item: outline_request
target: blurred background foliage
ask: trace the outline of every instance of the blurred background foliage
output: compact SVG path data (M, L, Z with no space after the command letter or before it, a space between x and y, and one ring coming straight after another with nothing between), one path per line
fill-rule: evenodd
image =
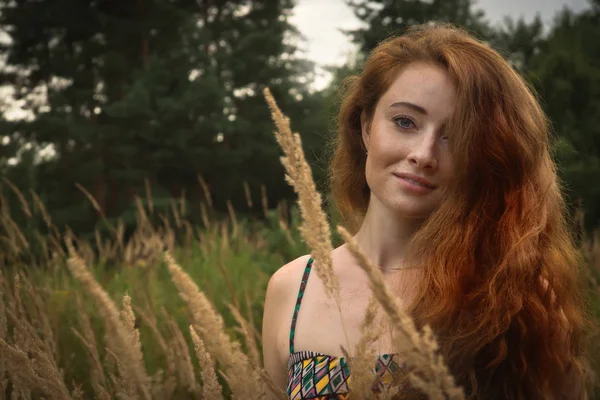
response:
M142 0L135 2L87 0L0 1L0 28L7 36L0 46L0 57L4 64L0 74L0 85L13 91L0 102L0 174L25 193L37 192L56 226L90 238L96 229L106 232L107 222L124 221L126 235L134 231L136 196L144 197L150 187L155 207L165 212L174 197L186 200L189 220L199 223L202 191L197 179L201 175L211 190L216 209L225 213L228 199L239 214L252 214L245 199L244 181L257 202L263 186L271 206L293 198L293 192L284 179L279 148L273 136L273 126L261 92L268 85L301 137L320 190L325 191L330 139L334 133L338 90L343 78L358 70L369 51L382 39L423 21L450 21L466 28L498 49L534 85L553 124L555 153L571 205L583 204L586 228L590 232L600 223L600 185L595 184L600 172L600 85L600 0L591 0L588 9L578 13L565 9L546 30L539 17L530 22L506 18L504 25L492 26L470 0L421 0L377 1L345 0L365 27L345 32L359 51L342 66L329 68L334 77L327 88L314 90L315 67L298 52L299 32L289 21L295 2L291 0L223 0L217 1L165 0ZM20 199L5 181L1 181L3 201L17 207ZM13 119L8 111L14 101L20 101L27 118ZM26 215L13 215L20 227L28 224ZM90 195L97 203L96 207L87 199Z

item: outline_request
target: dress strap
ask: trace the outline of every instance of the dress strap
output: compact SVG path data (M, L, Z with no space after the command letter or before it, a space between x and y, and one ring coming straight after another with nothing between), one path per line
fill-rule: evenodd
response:
M303 275L294 311L291 325L290 338L290 354L294 354L294 343L295 329L299 310L303 297L307 282L311 269L313 262L312 256L308 261Z

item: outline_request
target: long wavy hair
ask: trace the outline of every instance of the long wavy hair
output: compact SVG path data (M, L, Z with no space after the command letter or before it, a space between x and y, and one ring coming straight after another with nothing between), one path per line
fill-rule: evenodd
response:
M363 221L369 202L370 193L365 176L366 155L361 137L361 112L371 121L378 101L406 65L420 60L443 66L455 83L458 98L454 114L448 124L449 143L456 174L439 207L426 219L409 244L407 258L422 267L423 276L407 309L419 327L429 323L435 333L443 356L454 377L472 399L527 399L582 398L593 382L587 354L587 328L592 325L578 272L586 264L577 247L556 167L551 156L549 123L531 88L498 52L461 29L448 24L414 26L401 36L389 38L372 51L359 75L347 78L343 87L330 173L331 194L346 227L355 233Z

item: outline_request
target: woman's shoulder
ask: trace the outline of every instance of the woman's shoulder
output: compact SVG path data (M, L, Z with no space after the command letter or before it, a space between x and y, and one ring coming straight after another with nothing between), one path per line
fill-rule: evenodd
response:
M293 260L282 266L270 277L267 287L263 313L262 336L264 364L269 374L281 387L285 387L287 377L286 368L289 357L289 339L292 315L297 292L300 286L303 272L310 256L304 255Z
M306 266L311 256L308 254L299 257L289 262L281 267L273 273L269 280L267 291L273 294L282 294L289 293L293 287L299 286L303 274Z

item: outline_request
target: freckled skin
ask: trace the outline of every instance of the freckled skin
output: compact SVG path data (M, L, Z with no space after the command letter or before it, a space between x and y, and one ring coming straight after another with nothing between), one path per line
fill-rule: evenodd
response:
M445 70L439 66L427 63L413 63L404 68L390 87L377 104L369 130L365 119L362 120L363 140L368 151L365 174L367 182L372 192L371 200L377 203L370 206L382 206L404 217L415 218L427 217L441 201L442 188L453 175L451 157L449 152L448 139L445 135L445 125L453 112L456 101L456 93L455 86ZM403 188L394 175L393 172L407 172L427 179L439 187L428 194L416 194ZM409 102L425 109L427 116L404 105L389 108L396 102Z

